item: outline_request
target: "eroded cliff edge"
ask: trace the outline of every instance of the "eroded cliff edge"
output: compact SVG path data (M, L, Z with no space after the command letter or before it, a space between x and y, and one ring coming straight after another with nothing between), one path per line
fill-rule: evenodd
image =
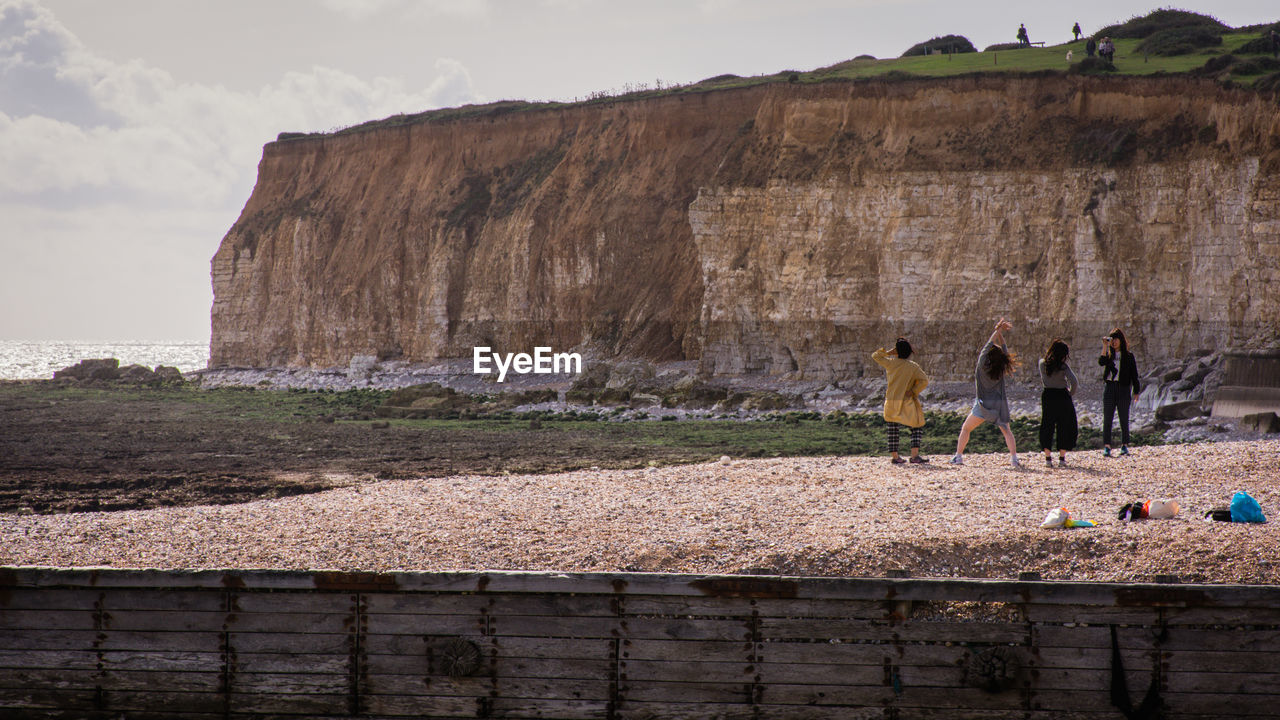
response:
M1115 323L1153 360L1209 349L1260 347L1280 339L1280 110L1273 100L1188 78L1091 78L987 77L760 87L449 120L276 142L265 147L255 191L214 257L211 366L339 366L360 354L420 361L469 356L477 344L512 353L538 345L660 360L696 359L707 373L795 373L806 378L841 377L865 368L870 350L905 332L938 376L969 374L977 347L995 316L1008 315L1016 324L1015 349L1034 356L1053 335L1083 347Z

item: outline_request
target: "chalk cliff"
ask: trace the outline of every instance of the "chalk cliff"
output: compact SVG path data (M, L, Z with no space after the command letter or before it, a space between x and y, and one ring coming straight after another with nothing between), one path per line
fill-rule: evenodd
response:
M1034 356L1054 335L1068 339L1085 361L1103 332L1118 323L1145 359L1160 360L1196 350L1263 347L1280 339L1280 114L1274 100L1190 78L983 77L762 87L475 116L279 141L265 147L255 191L213 258L212 366L337 366L360 354L416 360L470 356L475 344L515 353L539 345L658 360L693 359L713 374L768 373L810 378L855 376L868 366L870 351L906 333L936 376L964 377L996 316L1012 318L1015 350Z

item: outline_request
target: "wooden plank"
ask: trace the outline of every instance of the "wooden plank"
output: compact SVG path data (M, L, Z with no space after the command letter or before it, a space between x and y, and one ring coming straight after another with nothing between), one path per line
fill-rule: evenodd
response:
M1166 686L1169 692L1180 693L1215 694L1280 695L1280 665L1263 666L1259 665L1254 672L1170 672L1167 676Z
M106 711L100 712L81 710L29 709L14 709L0 708L4 713L2 717L6 720L121 720L121 713ZM128 720L227 720L226 713L195 713L166 710L158 711L130 710L127 716ZM350 714L325 714L321 715L309 714L255 714L251 720L349 720ZM359 720L404 720L404 716L371 715L366 713L360 713ZM473 715L471 718L440 718L437 720L475 720Z
M1225 625L1233 628L1244 626L1271 626L1271 630L1280 627L1280 609L1246 609L1230 607L1187 607L1165 608L1115 607L1101 607L1066 605L1028 605L1026 609L1027 621L1039 623L1079 624L1156 626L1162 624L1168 626L1191 625Z
M670 661L674 660L698 662L710 661L715 662L754 662L756 649L761 644L745 642L643 640L621 640L619 653L621 658L629 660L651 660Z
M1029 673L1031 678L1031 687L1037 692L1068 691L1086 691L1110 687L1111 677L1110 662L1093 669L1074 668L1069 669L1055 668L1036 668ZM1125 675L1128 687L1136 693L1140 691L1144 692L1150 683L1152 674L1152 664L1149 658L1124 663Z
M218 692L223 676L220 672L125 671L102 671L86 669L13 669L0 674L0 688L11 689L52 689L93 691L97 686L107 690L210 692Z
M614 716L620 720L888 720L891 716L881 707L831 707L786 705L782 706L753 706L743 703L681 703L624 701Z
M238 714L257 713L268 713L349 715L350 699L346 693L338 694L295 694L291 695L251 694L231 692L229 704Z
M230 647L238 653L294 654L303 655L317 654L324 655L340 655L349 654L353 636L346 634L255 633L233 633L229 635Z
M448 636L471 635L485 635L490 627L490 619L483 615L459 616L439 615L376 614L366 616L367 632L372 635Z
M610 660L602 658L595 660L571 659L535 659L485 656L478 674L486 677L509 678L537 678L554 677L572 679L609 679L612 674ZM429 658L425 654L418 656L368 655L361 665L370 677L376 675L426 677L442 677L444 672L437 666L433 666Z
M522 637L547 638L585 638L608 639L626 637L632 638L728 640L749 640L752 636L751 624L747 619L681 618L554 617L540 616L464 616L378 615L367 618L368 632L372 635L456 635L479 634L510 638Z
M967 660L971 648L960 644L944 644L818 643L768 643L757 646L757 657L766 662L805 664L869 665L880 666L887 662L899 665L928 666L955 666Z
M273 696L296 695L349 695L349 676L345 673L340 674L306 673L269 673L237 671L232 677L231 688L234 693L244 695L265 694Z
M286 613L351 615L356 611L358 595L354 593L312 592L236 592L231 594L231 610L237 614L252 613Z
M1268 694L1257 695L1208 694L1161 692L1161 698L1173 717L1180 717L1184 714L1191 715L1210 715L1222 718L1247 716L1256 717L1274 717L1280 696ZM1117 712L1110 702L1108 686L1097 690L1049 691L1038 691L1033 694L1032 701L1033 708L1039 710L1063 709L1077 711ZM1139 704L1147 688L1129 684L1130 697L1135 706Z
M453 717L553 718L557 720L598 720L608 715L608 702L596 700L537 700L482 697L433 697L377 695L366 698L364 709L370 713L434 718Z
M362 691L369 696L385 695L398 696L451 697L500 697L510 699L551 700L609 700L611 685L608 679L587 679L552 677L532 678L496 678L484 677L452 678L445 676L370 675Z
M104 609L159 610L202 612L217 612L226 610L226 596L224 590L109 589L85 588L35 588L19 587L0 593L0 608L7 610L84 610L91 611L100 606Z
M486 637L477 634L439 635L386 635L370 634L364 636L362 642L364 650L368 655L412 656L425 655L428 645L457 637L476 643L486 655L496 652L501 657L584 659L612 658L613 653L613 643L611 639L528 638Z
M1152 625L1157 624L1160 618L1161 608L1126 607L1075 605L1042 605L1024 605L1025 618L1028 622L1056 624L1105 624ZM1183 609L1171 608L1164 610L1168 613L1179 612ZM1240 612L1236 609L1228 609L1227 612Z
M105 709L114 711L117 718L121 711L143 710L155 712L167 710L173 713L192 712L199 713L222 712L224 705L223 696L213 693L185 693L110 691L99 693L93 690L43 689L14 689L0 688L0 708L45 708L63 711L71 710L92 711Z
M622 599L596 595L502 595L489 593L469 595L425 593L376 593L362 596L369 616L381 614L438 615L499 615L601 617L619 616Z
M4 720L119 720L121 713L106 711L97 712L84 710L64 710L47 708L35 709L1 708ZM152 712L144 711L131 711L128 715L128 720L227 720L226 713L192 713L169 711ZM289 720L321 720L317 717L307 718L295 716ZM371 718L363 718L360 720L376 720ZM264 717L256 720L266 720Z
M221 632L226 630L253 632L339 633L348 631L353 618L349 615L327 614L282 614L167 611L112 611L108 612L53 610L10 610L0 613L0 630L20 629L63 630L100 630L108 632L124 631Z
M806 705L885 705L897 708L925 708L954 709L961 708L1002 709L1021 709L1025 702L1021 692L990 693L970 687L951 687L945 688L912 686L904 682L900 691L891 686L869 687L847 687L833 686L822 688L811 686L772 685L765 688L760 703L767 705L787 706Z
M769 618L760 620L760 636L767 641L807 640L878 641L906 642L925 641L937 643L954 642L1021 644L1027 641L1030 627L1022 623L924 622L907 622L892 624L883 621L826 619L779 619Z
M1262 630L1232 632L1174 627L1168 629L1168 639L1158 644L1159 649L1167 651L1228 651L1272 653L1280 646L1280 631ZM1111 648L1110 628L1100 626L1074 627L1047 625L1036 625L1035 630L1036 644L1042 647L1078 647ZM1151 650L1158 646L1150 629L1134 628L1118 628L1118 644L1123 649Z
M324 655L310 654L303 656L290 653L250 653L237 650L235 656L235 670L240 673L295 673L299 672L321 674L346 675L349 671L351 660L349 653Z
M92 691L96 688L115 691L215 693L221 691L224 678L221 669L209 672L58 670L17 669L0 676L0 688L19 690L59 689ZM259 673L238 671L232 677L232 690L246 694L267 694L276 695L348 692L348 678L346 674L289 673Z
M1099 648L1080 648L1039 646L1035 650L1035 663L1037 667L1045 669L1086 669L1109 668L1111 660L1111 650ZM1147 650L1125 650L1120 653L1125 667L1149 667L1151 663L1151 651Z
M92 650L0 650L0 668L85 669L97 669L100 664L108 670L201 671L221 667L223 661L221 652L143 651L106 651L100 654Z
M0 587L193 588L253 590L310 590L374 592L572 593L606 595L678 595L701 597L773 598L985 602L1025 604L1075 604L1109 606L1228 607L1280 609L1280 588L1270 586L1059 582L956 579L845 578L619 573L468 572L464 573L351 573L249 570L176 571L97 569L5 568L0 569Z
M657 615L692 617L748 617L752 616L780 618L846 618L883 619L887 614L887 603L882 601L850 600L781 599L764 598L758 599L693 597L627 596L621 600L624 616Z
M128 650L161 652L175 650L190 652L219 652L222 633L176 632L103 632L68 630L0 630L0 650Z
M1250 652L1203 652L1184 650L1164 653L1164 661L1170 672L1242 672L1246 673L1271 670L1280 668L1280 649L1273 653Z

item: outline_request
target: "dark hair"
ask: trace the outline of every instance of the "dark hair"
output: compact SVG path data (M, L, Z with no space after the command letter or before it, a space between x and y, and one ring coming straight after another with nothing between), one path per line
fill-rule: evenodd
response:
M908 359L911 355L913 351L912 347L905 337L898 337L895 346L896 355L900 359Z
M1015 354L1006 351L998 345L993 345L987 354L985 370L992 380L997 380L1007 374L1014 372L1020 364Z
M1122 355L1128 352L1127 341L1124 334L1121 329L1117 327L1110 332L1110 337L1120 339L1120 351Z
M1052 340L1044 357L1045 369L1046 373L1051 374L1058 372L1064 364L1069 353L1069 349L1066 343L1058 337Z

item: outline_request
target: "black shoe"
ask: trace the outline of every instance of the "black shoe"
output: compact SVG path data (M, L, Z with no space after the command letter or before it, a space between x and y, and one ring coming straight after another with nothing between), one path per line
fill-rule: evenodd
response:
M916 455L917 456L912 456L909 460L910 463L917 464L925 464L930 463L928 459L922 456Z

